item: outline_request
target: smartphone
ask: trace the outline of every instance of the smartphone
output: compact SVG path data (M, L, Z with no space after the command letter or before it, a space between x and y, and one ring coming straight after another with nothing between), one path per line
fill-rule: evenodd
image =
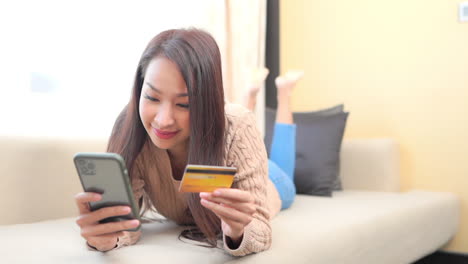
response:
M113 153L99 153L83 152L76 153L73 159L84 191L98 193L102 195L102 200L89 203L91 211L94 211L104 207L115 206L130 206L131 212L127 215L111 217L101 220L100 223L105 223L129 220L136 219L140 220L139 213L139 208L134 198L128 174L124 160L119 154ZM140 226L136 228L124 231L135 231L139 230Z

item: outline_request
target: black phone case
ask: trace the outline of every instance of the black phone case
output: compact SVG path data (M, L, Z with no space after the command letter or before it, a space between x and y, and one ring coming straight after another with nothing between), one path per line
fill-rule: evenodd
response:
M128 220L136 219L140 220L139 213L139 208L134 199L133 192L131 187L127 170L123 158L119 155L115 153L98 153L84 152L75 154L73 160L83 188L84 192L94 192L102 195L102 201L90 202L91 212L104 207L124 205L131 207L131 214L107 218L100 221L100 223L105 223ZM124 231L136 231L140 229L139 225L137 228Z

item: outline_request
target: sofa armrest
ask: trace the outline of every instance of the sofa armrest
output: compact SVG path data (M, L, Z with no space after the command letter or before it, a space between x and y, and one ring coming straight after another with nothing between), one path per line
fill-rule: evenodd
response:
M361 190L384 191L396 192L400 190L400 172L398 146L396 142L392 139L345 139L342 144L340 160L340 176L342 180L343 190Z
M74 201L74 195L83 190L73 163L73 157L76 152L105 152L107 139L89 139L59 138L55 139L14 136L0 136L0 169L2 182L0 186L0 207L2 211L0 221L0 225L26 223L58 218L74 216L78 214Z

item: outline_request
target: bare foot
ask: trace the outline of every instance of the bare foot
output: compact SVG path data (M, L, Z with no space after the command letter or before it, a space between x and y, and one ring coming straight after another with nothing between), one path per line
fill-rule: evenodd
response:
M256 95L262 86L266 78L270 71L266 68L259 68L251 71L249 78L248 90L248 94L250 94L256 96Z
M270 71L266 68L259 68L251 71L250 74L246 93L244 96L244 105L249 109L252 111L254 110L256 103L256 99L257 95L265 80L269 72Z
M276 87L277 85L278 94L290 95L290 94L298 81L303 77L304 73L303 71L299 71L295 70L296 71L289 71L285 74L276 78L275 81Z

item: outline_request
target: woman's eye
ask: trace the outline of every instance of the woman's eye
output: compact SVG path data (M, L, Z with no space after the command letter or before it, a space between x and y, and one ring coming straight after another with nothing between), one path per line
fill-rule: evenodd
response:
M180 107L185 108L189 108L189 104L176 104Z
M145 93L144 98L145 98L149 100L154 102L158 102L159 100L146 94Z

